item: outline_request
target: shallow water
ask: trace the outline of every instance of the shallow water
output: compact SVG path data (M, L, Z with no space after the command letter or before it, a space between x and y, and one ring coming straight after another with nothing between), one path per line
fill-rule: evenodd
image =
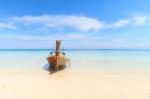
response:
M83 72L81 71L88 72L150 72L150 50L122 50L124 49L120 50L103 49L101 50L65 50L66 55L69 57L70 57L71 61L70 71L78 71ZM50 51L51 50L0 50L0 71L11 70L9 71L20 70L20 71L24 70L28 71L33 70L42 70L47 66L48 66L46 59Z

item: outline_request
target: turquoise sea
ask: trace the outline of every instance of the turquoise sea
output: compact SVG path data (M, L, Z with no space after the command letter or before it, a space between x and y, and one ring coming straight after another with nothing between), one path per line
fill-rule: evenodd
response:
M66 55L71 59L71 65L69 70L71 71L82 72L117 72L121 73L128 72L150 72L150 50L148 49L106 49L86 50L88 49L82 50L77 49L71 50L67 49L63 51L67 54ZM15 70L24 71L36 71L36 70L40 71L44 70L45 67L48 66L46 59L46 58L48 55L52 50L46 49L20 49L22 50L16 49L11 50L9 49L2 49L4 50L0 50L0 71L17 71Z

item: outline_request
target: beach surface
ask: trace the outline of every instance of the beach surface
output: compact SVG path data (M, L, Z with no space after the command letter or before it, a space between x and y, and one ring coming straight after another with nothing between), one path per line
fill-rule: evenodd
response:
M51 74L49 70L48 71L49 65L46 59L47 56L50 51L48 50L1 50L0 53L0 99L150 99L150 50L66 50L67 56L71 58L71 64L70 68L67 68L56 73Z
M33 71L28 72L24 71L25 72L13 71L1 71L0 74L0 99L150 99L150 74L146 73L90 73L72 72L66 69L67 70L60 71L56 73L50 74L50 72L44 71Z

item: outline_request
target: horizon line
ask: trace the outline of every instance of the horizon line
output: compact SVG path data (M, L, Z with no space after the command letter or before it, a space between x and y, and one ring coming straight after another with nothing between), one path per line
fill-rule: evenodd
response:
M67 49L62 48L61 50L150 50L150 48L92 48L94 49L86 48L80 48L82 49L78 48L65 48ZM25 49L21 48L3 48L5 49L1 48L3 49L0 48L0 50L55 50L51 48L23 48Z

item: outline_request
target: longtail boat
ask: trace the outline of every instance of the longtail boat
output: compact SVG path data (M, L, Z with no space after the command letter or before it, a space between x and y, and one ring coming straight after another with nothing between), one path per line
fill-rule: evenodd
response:
M50 52L50 54L47 58L47 60L51 68L56 69L54 70L58 71L59 67L64 66L66 66L66 64L69 64L70 67L70 59L66 57L65 53L64 52L62 53L60 52L61 40L56 40L56 48L54 52Z

